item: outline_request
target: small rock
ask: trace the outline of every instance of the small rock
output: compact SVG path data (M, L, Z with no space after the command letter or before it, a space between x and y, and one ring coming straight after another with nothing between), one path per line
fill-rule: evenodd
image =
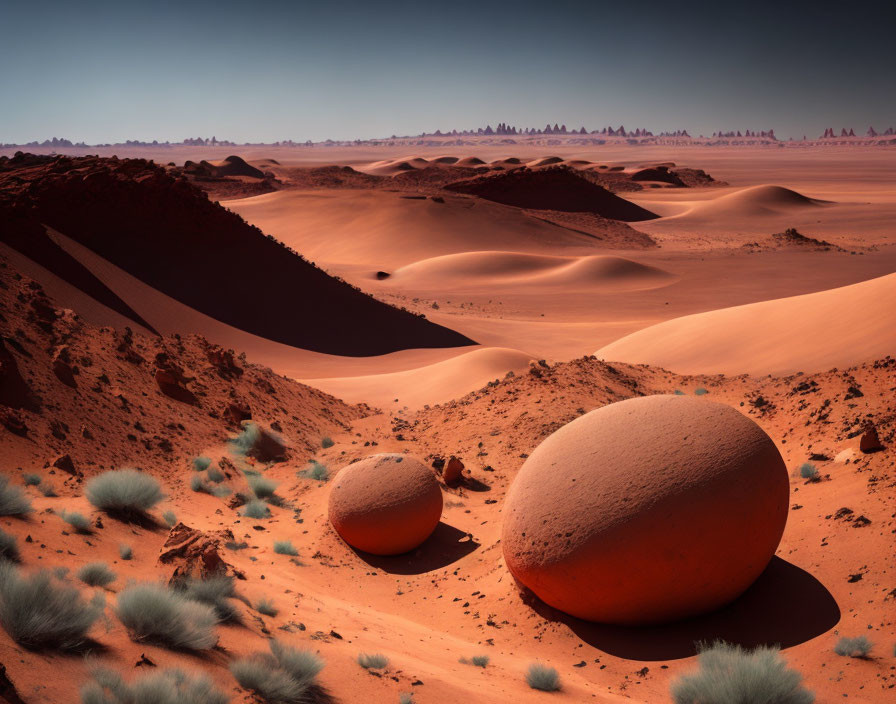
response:
M860 450L864 453L870 453L880 451L884 449L879 437L877 429L873 426L869 426L860 438Z
M51 462L51 466L61 470L75 477L83 477L82 471L78 470L69 454L64 454L57 457Z
M443 471L443 478L446 485L453 486L457 485L462 480L462 472L465 466L460 459L452 455L446 465Z

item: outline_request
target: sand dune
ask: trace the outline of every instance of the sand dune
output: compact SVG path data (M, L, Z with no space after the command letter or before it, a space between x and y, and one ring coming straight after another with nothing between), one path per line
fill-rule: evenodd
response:
M509 371L520 372L526 370L533 356L517 350L502 348L481 348L437 363L405 371L356 377L306 379L302 382L322 390L350 403L364 402L383 408L402 408L406 406L413 410L454 399L485 386L488 382L504 377Z
M773 185L761 185L743 189L696 205L689 213L700 215L711 215L719 217L730 216L745 216L772 214L820 206L826 202L807 197L793 190Z
M809 373L873 360L896 352L896 273L864 282L826 291L706 312L667 321L634 333L600 349L594 354L605 360L657 365L679 373L770 374Z
M507 205L529 209L595 213L606 218L628 222L649 220L659 217L652 212L614 194L580 175L569 167L555 167L542 170L519 169L457 182L444 186L448 190L468 194Z
M483 165L487 162L477 157L473 156L467 156L469 157L460 158L456 163L457 166L462 167L474 167Z
M674 280L674 276L663 270L620 257L599 255L566 257L501 251L483 251L446 255L419 261L396 270L388 280L408 287L423 286L430 288L464 288L469 286L488 287L505 285L526 286L567 286L573 288L599 288L603 290L642 290L666 285Z
M390 176L411 170L424 168L430 165L430 161L421 157L410 156L405 158L390 159L374 162L369 164L361 170L367 173L375 174L385 176Z
M527 165L531 167L537 167L558 164L564 161L562 157L556 156L548 156L527 162Z
M442 203L427 199L407 199L393 192L369 191L341 191L338 196L324 192L285 191L224 203L229 208L314 261L365 266L369 270L388 270L432 257L469 251L506 250L540 253L566 253L587 254L601 244L594 237L530 217L518 209L487 201L475 201L471 198L446 196Z

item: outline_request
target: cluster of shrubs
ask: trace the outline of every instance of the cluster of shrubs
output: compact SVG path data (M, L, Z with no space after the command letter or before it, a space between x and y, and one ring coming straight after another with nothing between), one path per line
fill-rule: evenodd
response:
M223 483L227 476L217 467L212 465L212 460L204 455L193 459L193 468L195 472L190 479L190 486L193 491L205 493L221 498L229 496L231 492L230 488Z
M109 669L97 668L92 670L90 681L81 688L81 704L184 704L227 704L231 699L215 687L210 679L205 675L189 674L177 669L168 669L150 673L139 678L130 684L126 683L120 674Z
M0 530L0 624L17 643L28 648L76 649L89 642L89 632L105 611L105 599L99 591L88 601L62 572L40 571L28 575L15 566L20 554L14 537ZM231 600L236 597L232 577L220 576L202 580L185 578L170 584L131 584L120 592L113 610L133 640L190 652L212 649L219 641L214 628L220 623L239 620ZM751 651L723 642L699 646L697 671L680 677L670 689L675 704L704 704L708 702L760 701L781 704L811 704L815 696L803 687L800 674L788 668L777 648L761 647ZM316 680L324 664L316 655L271 639L268 650L234 661L229 668L239 684L267 702L304 702L327 696ZM214 687L208 677L163 669L128 683L113 670L95 669L81 691L82 704L128 704L135 702L225 704L229 698ZM135 470L127 469L103 473L87 483L86 496L95 508L126 519L143 516L165 498L156 480ZM267 501L273 500L278 485L259 473L245 473L252 496L243 506L242 515L262 519L271 516ZM0 475L0 516L24 516L32 510L30 499L22 489ZM535 662L527 670L525 679L530 688L551 693L562 688L557 669ZM118 579L105 563L95 562L82 565L75 576L87 586L105 588ZM873 647L868 637L841 638L833 649L838 655L865 659ZM206 457L195 458L193 488L206 486L200 473L216 485L226 477ZM382 653L360 653L356 662L366 670L382 670L390 663ZM93 526L81 513L62 511L59 516L77 532L89 533ZM329 476L325 466L313 461L303 475L323 481ZM299 553L289 540L274 541L274 553L295 556ZM260 598L254 608L263 615L274 616L279 612L271 600ZM801 477L815 481L819 472L810 462L798 469ZM477 655L459 662L483 668L489 664L489 656ZM25 474L24 486L39 486L42 482L38 475ZM123 560L132 559L132 548L121 544L118 551ZM169 510L162 517L169 526L177 521ZM226 546L234 551L247 547L246 543L231 543Z

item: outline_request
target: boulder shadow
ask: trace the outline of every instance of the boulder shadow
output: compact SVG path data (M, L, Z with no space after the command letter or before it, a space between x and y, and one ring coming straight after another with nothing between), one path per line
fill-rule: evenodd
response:
M734 602L714 612L677 622L655 626L632 627L591 623L569 616L547 605L526 589L525 601L544 618L566 624L577 636L590 645L613 656L640 661L671 660L695 656L698 642L722 640L749 648L765 645L778 645L784 649L805 642L831 629L839 622L841 614L837 602L827 589L811 574L780 558L774 557L766 569L749 589Z
M476 550L481 545L469 535L441 521L426 541L413 551L396 556L379 556L352 548L356 555L368 564L390 574L409 575L421 574L446 567Z

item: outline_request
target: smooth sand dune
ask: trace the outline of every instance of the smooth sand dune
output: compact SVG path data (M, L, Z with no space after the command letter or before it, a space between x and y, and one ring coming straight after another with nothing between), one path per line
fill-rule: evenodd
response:
M564 253L576 248L576 254L592 252L601 243L593 237L530 217L518 209L487 201L475 201L468 197L446 196L441 204L429 199L403 199L399 194L381 191L345 191L337 192L282 191L256 197L221 203L315 262L362 265L372 271L379 269L386 271L430 257L469 251L510 250L540 253Z
M418 409L427 404L432 405L449 401L481 388L489 382L503 377L510 371L518 373L527 369L530 361L535 357L518 350L505 348L482 348L433 364L400 372L352 377L305 379L301 381L351 403L363 402L383 408L403 408Z
M634 333L598 350L595 354L604 360L657 365L678 373L769 374L809 373L857 364L896 353L896 273L837 289L706 312L670 320Z
M598 255L565 257L501 251L485 251L446 255L416 262L397 269L387 281L412 288L425 286L431 288L485 287L513 285L518 286L567 286L573 288L600 288L606 290L641 290L663 286L675 280L673 275L661 269L639 263L622 257Z
M810 198L790 189L772 185L760 185L736 191L698 204L689 212L700 215L729 216L747 216L772 214L821 206L825 202Z
M771 185L760 185L747 188L717 192L709 191L695 192L691 189L680 192L672 200L664 193L657 202L639 193L632 198L663 216L651 225L659 229L668 223L678 226L714 224L724 227L736 226L758 221L764 224L770 218L798 216L818 209L831 202L814 199L787 188Z
M468 157L459 158L457 162L456 161L456 166L470 168L472 168L483 165L486 163L483 159L473 156L466 156Z
M430 165L430 161L422 157L410 156L405 158L389 159L371 163L359 169L364 172L384 176L391 176L408 171L425 168Z
M562 157L556 156L548 156L527 162L527 165L531 167L547 166L550 165L558 164L564 161Z

